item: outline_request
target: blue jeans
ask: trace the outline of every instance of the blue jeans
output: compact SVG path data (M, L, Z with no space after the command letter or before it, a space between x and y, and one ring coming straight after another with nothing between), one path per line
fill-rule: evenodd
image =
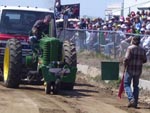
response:
M139 90L139 86L138 88L139 82L139 77L141 76L137 76L129 75L128 72L125 72L124 81L124 88L127 95L129 101L132 99L136 100L135 101L136 106L138 104ZM133 90L132 92L131 86L131 82L133 79Z
M31 46L32 51L35 52L36 52L37 48L38 40L36 36L30 36L29 38L29 42Z

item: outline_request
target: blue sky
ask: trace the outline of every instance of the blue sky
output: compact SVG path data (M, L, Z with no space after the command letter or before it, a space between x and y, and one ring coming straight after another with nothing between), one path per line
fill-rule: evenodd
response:
M80 16L87 15L95 17L104 17L105 13L104 12L107 6L107 5L115 3L120 3L124 0L61 0L62 2L62 4L69 4L76 3L80 3L80 11L81 9L80 13L82 15Z

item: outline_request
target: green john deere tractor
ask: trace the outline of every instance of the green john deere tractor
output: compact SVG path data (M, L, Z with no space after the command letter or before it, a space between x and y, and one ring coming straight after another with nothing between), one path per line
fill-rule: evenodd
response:
M75 44L71 42L67 41L62 42L58 39L53 37L44 36L36 45L36 52L33 52L33 54L29 56L22 57L22 46L19 40L15 39L16 38L10 39L8 40L6 46L4 56L4 60L3 67L4 71L3 73L5 86L11 88L15 88L19 87L20 84L25 84L40 85L44 84L45 88L45 93L50 95L51 91L54 95L58 93L60 89L68 90L72 90L73 89L76 77L77 67L77 61Z

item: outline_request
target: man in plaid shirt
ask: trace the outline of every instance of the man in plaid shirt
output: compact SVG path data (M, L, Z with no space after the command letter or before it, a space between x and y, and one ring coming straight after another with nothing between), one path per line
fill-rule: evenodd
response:
M124 78L124 88L128 98L129 102L128 107L133 107L137 108L138 103L139 91L139 86L138 88L140 76L142 72L142 67L143 63L146 63L147 61L146 55L146 51L140 46L139 47L140 42L140 38L135 36L132 39L131 44L127 49L125 56L124 63L125 68L126 70ZM133 79L133 90L132 92L131 86L131 82Z

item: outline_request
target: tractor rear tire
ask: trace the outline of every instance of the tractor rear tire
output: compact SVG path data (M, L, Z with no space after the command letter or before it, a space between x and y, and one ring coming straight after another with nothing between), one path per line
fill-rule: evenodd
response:
M77 67L77 57L75 44L71 42L67 41L65 41L63 46L64 48L63 47L64 51L64 60L66 64L70 67ZM63 82L61 85L62 89L67 90L73 90L74 84L75 83L67 83Z
M76 67L77 65L77 57L75 44L71 42L67 41L65 41L64 44L64 57L65 63L71 67Z
M4 84L5 86L9 88L17 88L19 86L21 78L22 57L22 46L20 42L21 41L17 41L19 40L12 38L14 39L9 39L7 42L7 43L4 54L3 70Z

